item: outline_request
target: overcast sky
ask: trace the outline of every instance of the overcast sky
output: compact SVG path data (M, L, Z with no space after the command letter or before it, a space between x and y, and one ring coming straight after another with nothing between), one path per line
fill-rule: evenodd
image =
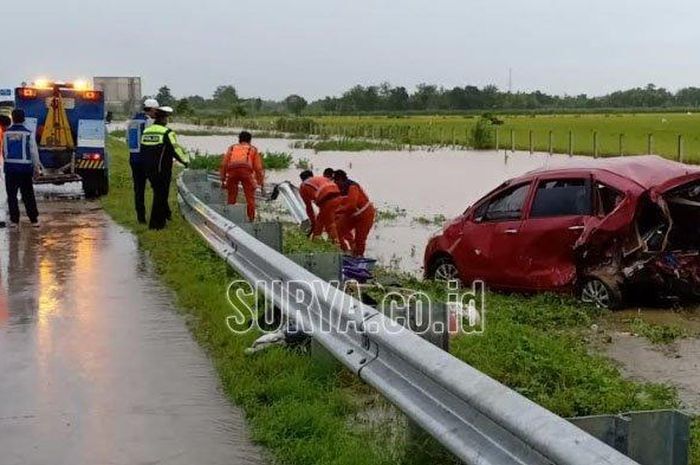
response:
M552 93L599 94L652 82L673 89L691 85L700 86L700 4L695 0L205 0L102 0L33 0L29 3L2 1L0 19L5 39L22 38L15 43L5 41L0 68L0 87L10 87L43 74L60 80L99 75L142 75L145 93L152 93L163 84L168 84L176 96L199 94L209 96L218 84L234 84L243 97L282 98L294 92L312 98L337 94L355 84L390 83L412 87L423 81L449 86L496 84L499 88L508 88L508 69L513 68L513 90L541 90Z

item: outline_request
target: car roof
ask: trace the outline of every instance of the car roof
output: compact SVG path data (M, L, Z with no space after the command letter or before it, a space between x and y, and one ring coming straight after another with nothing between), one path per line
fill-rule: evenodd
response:
M700 168L690 166L653 155L619 157L600 159L577 157L559 167L554 168L546 167L531 171L512 181L528 180L538 176L560 174L566 176L586 174L594 174L598 172L604 172L611 173L631 181L646 189L663 184L671 180L693 173L698 173Z

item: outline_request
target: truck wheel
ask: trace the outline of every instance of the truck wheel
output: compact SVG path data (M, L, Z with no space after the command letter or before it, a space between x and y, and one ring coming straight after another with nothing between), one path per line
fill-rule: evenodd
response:
M622 304L622 294L619 286L604 279L594 276L585 277L580 287L580 300L585 303L597 306L595 307L613 310L619 308Z
M109 194L109 175L108 170L104 169L98 177L99 181L99 187L98 185L99 194L97 195L103 196Z
M89 170L91 171L84 171L80 174L82 178L82 185L84 194L87 199L93 199L98 198L100 194L98 178L95 171Z

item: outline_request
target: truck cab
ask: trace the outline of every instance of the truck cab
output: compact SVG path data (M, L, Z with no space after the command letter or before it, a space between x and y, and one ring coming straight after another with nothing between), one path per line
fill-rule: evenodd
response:
M105 101L103 92L92 89L88 83L79 80L73 83L59 82L50 82L41 80L15 89L15 108L24 110L26 118L25 125L33 131L39 148L40 159L44 169L42 175L34 179L36 184L47 183L62 184L68 182L81 182L86 198L95 198L107 194L109 187L109 158L106 147Z

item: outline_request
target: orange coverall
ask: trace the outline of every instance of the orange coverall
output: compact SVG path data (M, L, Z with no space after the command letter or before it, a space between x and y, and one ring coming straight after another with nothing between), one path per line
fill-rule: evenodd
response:
M359 184L353 181L348 181L347 185L340 191L347 191L346 195L341 198L341 206L338 212L338 230L341 240L348 243L354 257L363 257L366 249L367 239L375 221L376 210L365 192Z
M336 222L337 209L340 207L341 199L339 187L333 181L321 176L315 176L304 181L300 187L300 194L305 204L307 213L312 227L311 238L319 237L325 231L333 242L342 246L338 233ZM320 211L317 216L312 205L315 203Z
M262 158L257 148L247 143L242 143L231 146L223 158L220 170L220 174L222 182L222 188L227 189L228 193L227 203L232 205L237 203L239 184L242 185L246 200L248 219L252 222L255 218L256 209L255 198L255 192L256 186L263 186L264 180L264 170Z

